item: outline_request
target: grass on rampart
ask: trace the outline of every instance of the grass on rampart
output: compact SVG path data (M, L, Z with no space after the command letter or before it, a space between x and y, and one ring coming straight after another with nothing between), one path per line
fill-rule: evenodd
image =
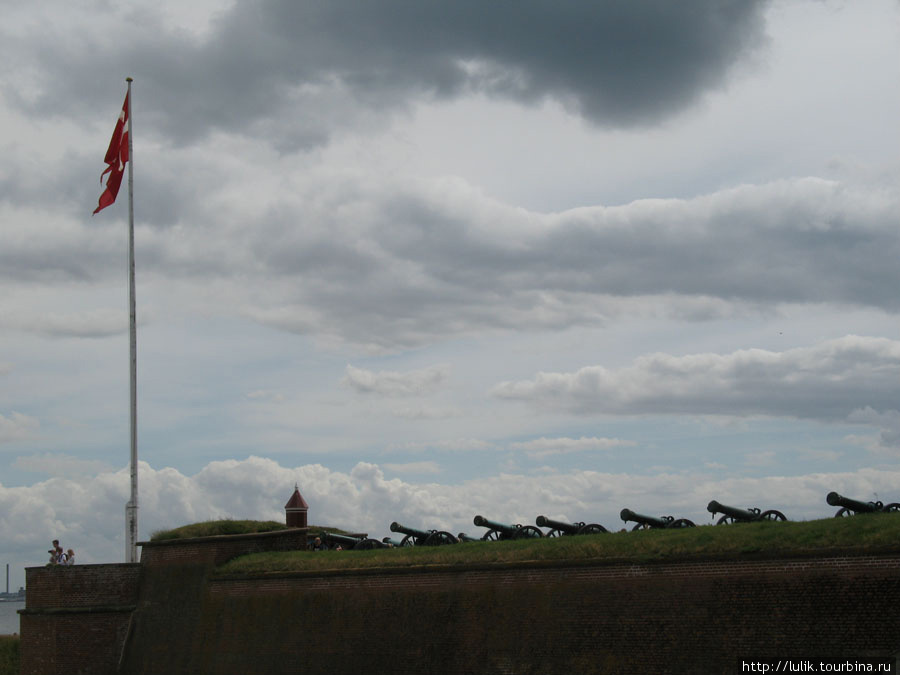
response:
M404 567L437 565L446 566L464 566L531 561L618 559L638 562L685 559L759 557L784 557L794 555L900 550L900 514L861 514L850 517L798 522L769 522L630 532L498 542L474 542L449 546L378 549L366 551L282 552L255 553L237 558L218 568L219 575L236 575L333 569ZM310 537L317 532L311 527Z
M17 636L5 636L0 636L0 675L18 675L20 671L20 659L19 650L20 638Z
M156 531L151 534L151 541L158 541L224 535L259 533L287 529L286 524L272 521L238 520L221 519L191 524L170 530L164 530Z

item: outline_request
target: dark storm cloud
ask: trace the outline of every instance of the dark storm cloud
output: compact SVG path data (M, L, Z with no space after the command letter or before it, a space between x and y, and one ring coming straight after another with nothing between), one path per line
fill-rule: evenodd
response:
M271 26L266 34L277 35L282 44L289 44L300 35L313 39L302 53L324 73L329 73L365 92L417 89L431 91L440 96L452 96L469 87L528 101L550 96L570 100L593 121L627 125L661 118L688 104L707 87L720 84L729 67L762 39L761 3L733 2L674 3L666 2L623 2L585 3L577 0L514 2L467 1L442 3L401 0L393 2L273 2L263 6Z
M9 76L6 96L36 114L61 114L52 101L66 100L68 115L95 110L98 101L108 98L108 83L132 74L140 85L141 123L176 143L194 140L216 128L269 138L282 147L310 146L324 140L336 128L369 123L373 115L401 107L420 97L451 97L474 91L527 103L553 97L596 124L626 127L656 123L688 107L710 89L723 86L731 69L764 41L763 2L710 0L679 4L663 0L639 2L507 1L458 0L450 3L392 0L378 2L269 0L236 3L204 39L167 30L153 15L122 11L119 33L72 31L69 26L45 26L41 35L5 35L29 60L27 88L22 77Z

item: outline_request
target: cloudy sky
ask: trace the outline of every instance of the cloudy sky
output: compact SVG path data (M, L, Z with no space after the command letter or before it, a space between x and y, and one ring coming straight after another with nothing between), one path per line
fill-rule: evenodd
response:
M900 500L900 4L893 0L621 2L270 0L130 3L1 0L0 60L0 562L13 565L12 586L25 583L21 567L42 563L51 537L77 549L82 563L124 560L124 505L128 498L127 193L94 217L107 143L132 76L137 279L140 535L197 520L224 517L279 519L296 481L310 504L310 520L386 536L389 522L475 533L472 516L532 524L539 514L618 527L621 508L709 522L708 500L782 510L795 520L829 516L823 496L832 489L863 499Z

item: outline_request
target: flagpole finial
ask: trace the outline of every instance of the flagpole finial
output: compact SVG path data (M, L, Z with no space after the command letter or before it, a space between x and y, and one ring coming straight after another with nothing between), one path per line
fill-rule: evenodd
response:
M126 77L126 82L130 82L129 83L133 81L133 78L129 77Z

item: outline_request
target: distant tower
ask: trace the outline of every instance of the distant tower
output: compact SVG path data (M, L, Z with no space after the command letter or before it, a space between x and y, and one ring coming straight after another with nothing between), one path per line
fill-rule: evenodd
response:
M287 527L300 528L307 528L307 519L308 505L300 493L297 484L295 484L295 489L293 494L285 506L286 520Z

